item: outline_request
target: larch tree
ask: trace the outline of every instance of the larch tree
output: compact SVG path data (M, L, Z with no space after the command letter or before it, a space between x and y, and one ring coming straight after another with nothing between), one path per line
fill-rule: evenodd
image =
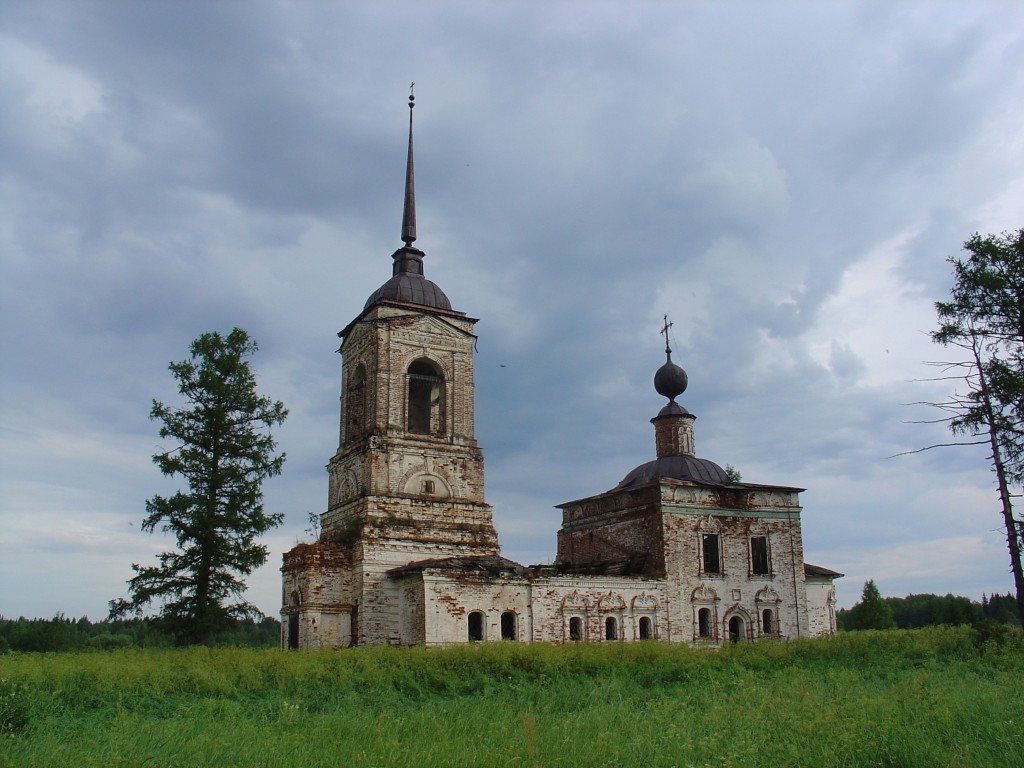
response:
M216 332L202 334L190 346L191 358L168 366L187 405L180 408L153 401L150 417L163 423L158 434L172 445L152 457L163 475L181 478L188 486L169 497L157 495L147 502L143 531L172 533L178 549L160 554L156 566L131 565L135 574L128 582L130 598L110 601L110 618L141 615L146 607L158 603L160 620L184 643L208 643L219 630L229 627L236 619L260 617L259 611L241 598L246 586L244 578L267 561L268 551L256 538L282 522L283 514L267 514L263 508L262 482L280 473L286 455L275 455L276 444L269 430L283 423L288 413L283 404L258 395L248 359L258 347L243 329L234 328L226 337Z
M986 444L998 491L1000 511L1010 557L1010 568L1014 579L1018 615L1024 624L1024 571L1021 554L1024 537L1024 523L1014 514L1012 489L1024 483L1024 229L999 236L974 234L964 245L967 259L950 258L954 268L954 283L949 301L935 303L940 327L930 335L935 342L963 350L964 360L940 364L961 386L946 403L929 403L949 413L944 420L955 435L967 438L967 444Z

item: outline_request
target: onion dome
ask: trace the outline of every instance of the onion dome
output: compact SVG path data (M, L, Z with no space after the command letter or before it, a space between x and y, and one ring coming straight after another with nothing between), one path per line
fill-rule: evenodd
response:
M666 349L667 361L657 371L654 377L654 387L659 394L668 398L673 404L676 397L683 393L687 389L688 379L685 370L671 361L670 350Z
M671 404L674 404L675 398L687 390L688 380L685 370L671 361L671 350L669 342L669 330L672 324L665 315L665 324L661 332L665 337L665 343L666 363L657 370L654 377L654 386L656 391L663 396L669 398ZM669 415L664 413L658 415Z
M727 484L729 480L724 469L714 462L695 456L693 425L696 417L676 402L675 398L686 390L688 381L685 371L679 366L672 362L668 334L671 324L666 316L664 326L666 362L656 371L654 385L657 392L670 400L652 420L655 430L655 438L657 458L632 469L614 490L620 490L662 479L689 481L708 484Z

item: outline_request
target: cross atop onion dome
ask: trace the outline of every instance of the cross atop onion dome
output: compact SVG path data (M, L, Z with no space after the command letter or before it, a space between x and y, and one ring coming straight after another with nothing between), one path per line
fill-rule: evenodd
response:
M686 390L688 383L688 378L685 370L671 361L671 350L669 342L669 330L673 325L665 314L664 319L665 323L661 332L665 337L666 363L658 369L654 377L654 387L658 393L668 398L674 404L675 398Z

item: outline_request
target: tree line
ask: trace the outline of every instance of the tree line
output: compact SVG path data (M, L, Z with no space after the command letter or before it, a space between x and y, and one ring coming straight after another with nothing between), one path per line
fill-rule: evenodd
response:
M872 580L865 584L861 601L849 609L842 609L837 612L837 626L844 631L867 629L912 629L937 625L969 625L975 627L987 623L1020 626L1017 614L1016 600L1013 594L983 596L980 603L966 597L949 594L942 596L934 594L912 594L905 597L881 597Z
M161 619L143 618L91 621L85 616L75 619L59 613L51 619L6 619L0 615L0 653L8 651L33 652L55 652L133 648L171 647L180 644L180 636ZM271 616L258 620L248 619L240 620L211 636L209 643L215 645L261 648L280 646L280 622Z

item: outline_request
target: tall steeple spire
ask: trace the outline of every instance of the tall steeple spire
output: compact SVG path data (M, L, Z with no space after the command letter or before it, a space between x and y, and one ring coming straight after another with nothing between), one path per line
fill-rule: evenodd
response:
M393 253L392 277L368 298L364 310L381 301L390 301L449 311L452 306L444 293L438 286L424 277L423 262L424 252L412 244L417 240L416 227L413 146L413 111L415 100L412 90L415 83L411 84L409 98L409 135L404 203L401 238L404 244Z
M410 247L416 239L416 225L415 202L413 143L413 109L415 105L413 90L415 83L410 84L410 91L408 105L410 110L409 115L409 134L404 207L401 238L404 242L406 247Z

